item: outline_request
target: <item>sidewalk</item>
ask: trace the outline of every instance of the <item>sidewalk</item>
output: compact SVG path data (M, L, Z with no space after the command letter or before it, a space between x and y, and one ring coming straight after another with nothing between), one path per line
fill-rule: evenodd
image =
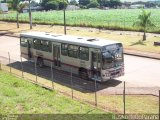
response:
M153 59L157 59L160 60L160 54L147 52L144 52L133 50L124 49L124 54L136 56L149 58Z

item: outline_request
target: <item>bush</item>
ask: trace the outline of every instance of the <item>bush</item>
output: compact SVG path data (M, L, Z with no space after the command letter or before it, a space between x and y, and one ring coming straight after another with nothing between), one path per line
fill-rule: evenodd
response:
M58 9L62 9L68 5L68 4L67 0L62 1L64 0L42 0L42 2L40 3L42 7L44 7L45 10L50 10L50 9L54 10Z
M58 3L55 1L48 1L45 6L45 10L57 10L59 7Z
M97 8L99 5L99 3L95 1L93 1L86 6L89 8Z
M68 3L66 1L62 2L64 1L60 1L59 4L59 8L60 10L64 9L65 6L65 9Z

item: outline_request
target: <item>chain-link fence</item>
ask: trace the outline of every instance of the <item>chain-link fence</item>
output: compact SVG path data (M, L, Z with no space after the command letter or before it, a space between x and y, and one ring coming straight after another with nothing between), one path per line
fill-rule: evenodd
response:
M122 114L159 114L160 106L160 95L159 97L160 92L158 89L154 88L142 88L130 87L128 86L129 82L123 82L115 79L102 83L95 81L88 80L84 80L80 78L76 75L72 73L72 69L71 67L70 72L66 72L61 70L54 69L54 65L51 61L49 65L50 66L46 66L42 68L41 68L37 66L36 62L32 61L28 61L19 55L9 52L8 53L4 52L0 52L0 70L6 71L17 76L24 78L24 80L27 80L48 89L55 90L59 91L59 92L72 98L78 100L82 102L86 102L90 104L111 112Z

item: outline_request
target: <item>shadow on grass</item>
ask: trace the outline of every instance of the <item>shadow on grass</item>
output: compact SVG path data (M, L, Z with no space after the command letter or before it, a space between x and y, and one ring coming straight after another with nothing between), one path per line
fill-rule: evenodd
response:
M146 43L143 42L145 41L140 40L136 42L134 42L129 46L141 45L145 45L146 47Z

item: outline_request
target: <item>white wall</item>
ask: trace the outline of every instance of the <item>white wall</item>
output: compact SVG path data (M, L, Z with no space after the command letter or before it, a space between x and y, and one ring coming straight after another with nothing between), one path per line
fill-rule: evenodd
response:
M2 12L7 12L8 10L8 4L6 3L0 3L0 10L4 11Z

